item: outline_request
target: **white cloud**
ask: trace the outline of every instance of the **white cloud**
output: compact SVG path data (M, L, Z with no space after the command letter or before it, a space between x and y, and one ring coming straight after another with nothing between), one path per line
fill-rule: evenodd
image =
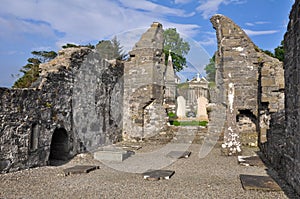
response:
M274 34L280 31L276 30L272 30L260 31L255 31L247 29L244 29L244 30L248 36L251 36L264 35Z
M210 46L218 44L217 43L216 37L207 37L207 38L201 41L199 41L199 44L205 46Z
M246 22L245 25L248 26L254 26L255 24L254 23Z
M222 4L226 5L231 4L241 4L247 2L244 0L201 0L199 1L200 5L195 9L201 13L203 18L206 19L207 19L218 12L219 8L221 5Z
M263 21L258 21L256 22L255 23L255 24L260 25L269 24L271 22Z
M187 17L192 16L195 14L194 12L187 14L182 10L181 9L177 9L171 8L157 4L151 2L146 0L129 0L131 1L125 0L119 0L122 4L123 6L134 9L138 9L155 13L167 15L174 15L183 17Z
M186 4L192 1L193 0L174 0L174 3L177 4Z
M190 24L184 24L168 23L166 19L166 15L175 15L183 17L194 14L186 14L183 10L170 8L144 0L127 1L123 0L118 1L106 0L97 1L97 0L85 2L86 1L63 0L41 1L31 0L16 2L18 1L3 0L2 4L6 6L0 6L0 26L4 28L5 32L1 30L0 36L4 38L9 37L12 33L20 35L24 33L34 33L48 37L49 35L53 36L58 32L63 33L60 37L56 36L58 46L67 42L84 44L92 41L110 38L112 35L132 29L142 27L149 27L153 21L159 21L164 25L166 24L171 25L186 34L195 34L196 30L199 26ZM3 17L3 16L10 16L9 20Z
M47 38L51 38L55 37L55 33L52 27L48 24L40 22L35 22L28 20L11 16L1 17L0 15L0 26L2 30L1 29L0 35L0 39L5 39L3 38L14 40L19 40L23 38L22 34L30 34L34 35L35 34L42 35Z
M168 22L167 21L163 23L164 25L164 29L171 28L176 28L177 30L177 32L181 33L179 34L185 37L192 37L198 34L199 32L200 25L199 27L199 25L191 24L179 24Z
M217 13L218 10L221 3L224 3L224 0L205 0L207 1L202 1L200 2L200 6L197 7L197 11L200 11L202 14L203 18L207 19L208 18L214 14Z
M246 22L245 25L248 26L262 25L268 24L271 22L263 21L258 21L254 22Z

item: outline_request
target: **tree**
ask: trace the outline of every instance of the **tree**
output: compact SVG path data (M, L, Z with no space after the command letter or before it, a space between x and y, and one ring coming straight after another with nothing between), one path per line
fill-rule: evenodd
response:
M75 44L72 44L68 43L62 46L63 49L70 48L79 48L79 46Z
M267 50L260 49L263 50L261 51L268 55L272 57L276 57L275 56L271 51Z
M281 41L281 44L277 47L274 49L274 53L275 57L281 61L284 61L284 41Z
M215 82L215 76L216 72L215 63L215 56L214 54L212 58L210 58L209 62L210 63L206 65L205 69L207 76L206 76L208 81L213 82Z
M176 28L169 28L164 31L164 47L165 61L166 65L168 61L169 50L171 50L171 54L173 62L174 69L177 71L179 71L183 69L186 65L186 59L185 57L188 53L190 49L190 47L189 43L185 41L180 37L179 33L177 33Z
M276 58L281 61L284 61L284 41L281 41L281 44L277 47L274 49L274 53L270 52L272 51L267 50L263 50L261 49L263 52L272 57Z
M94 46L93 45L89 43L88 45L79 45L67 43L68 44L63 45L62 48L64 49L68 48L72 48L87 47L93 49L96 47Z
M118 41L116 36L111 40L106 40L98 41L100 42L96 45L96 49L99 53L103 59L109 59L107 60L114 59L122 60L125 58L125 54L124 54L121 46L119 41Z
M39 64L47 62L53 59L57 56L57 53L53 51L32 51L31 54L35 57L29 58L27 60L28 63L20 69L20 72L24 73L22 77L20 78L14 83L13 88L26 88L30 87L32 83L36 81L39 76Z

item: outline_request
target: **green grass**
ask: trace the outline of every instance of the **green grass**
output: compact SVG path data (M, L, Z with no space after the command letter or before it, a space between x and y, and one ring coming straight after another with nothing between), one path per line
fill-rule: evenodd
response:
M206 126L208 122L206 121L180 121L174 120L176 121L170 121L170 124L176 126Z
M172 112L169 112L168 115L169 118L175 118L176 116L176 114Z

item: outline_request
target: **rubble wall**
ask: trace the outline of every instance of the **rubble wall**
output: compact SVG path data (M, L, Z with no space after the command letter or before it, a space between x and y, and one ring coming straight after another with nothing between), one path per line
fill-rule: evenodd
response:
M299 23L300 9L299 11L300 1L296 0L290 13L290 19L284 39L285 61L284 59L285 79L285 112L277 116L282 120L281 124L274 125L271 120L272 129L268 133L266 146L264 151L265 155L274 167L289 184L293 186L296 191L300 194L300 186L299 188L300 180L300 126L299 122L300 116L300 104L299 100L300 92L300 65L299 67L300 59L300 35Z
M123 99L123 85L119 77L123 75L123 69L122 65L112 65L100 59L100 55L87 48L74 48L60 51L59 56L53 60L40 66L41 71L39 79L33 84L32 88L26 89L14 89L0 88L0 172L3 173L38 166L48 165L49 161L49 156L51 149L51 144L53 133L58 129L64 129L67 133L67 158L70 158L79 152L86 151L89 147L116 141L121 138L121 123L117 120L122 120L120 109ZM74 112L74 107L78 110L88 103L94 104L95 119L102 122L96 125L93 123L88 123L80 126L75 122L85 113L81 111ZM93 94L78 90L86 79L93 80L95 91ZM94 72L97 78L90 78L86 75L79 75L84 72L84 67L89 68L89 72ZM94 128L98 129L101 124L101 129L96 132ZM84 91L90 91L87 86ZM90 95L93 100L88 101ZM84 104L82 99L88 100ZM80 94L81 98L73 93ZM92 117L89 121L94 121ZM97 139L97 141L90 141Z

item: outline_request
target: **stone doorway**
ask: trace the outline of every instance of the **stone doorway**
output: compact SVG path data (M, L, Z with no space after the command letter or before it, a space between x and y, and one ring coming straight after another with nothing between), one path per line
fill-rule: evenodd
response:
M240 140L243 145L250 146L255 147L253 146L258 146L258 138L257 121L257 117L253 114L251 110L246 110L248 109L244 110L239 110L237 116L236 115L236 120L238 127L240 136Z
M52 138L50 149L49 161L50 165L60 165L67 161L69 158L69 150L68 135L67 131L63 128L59 128L54 131Z

